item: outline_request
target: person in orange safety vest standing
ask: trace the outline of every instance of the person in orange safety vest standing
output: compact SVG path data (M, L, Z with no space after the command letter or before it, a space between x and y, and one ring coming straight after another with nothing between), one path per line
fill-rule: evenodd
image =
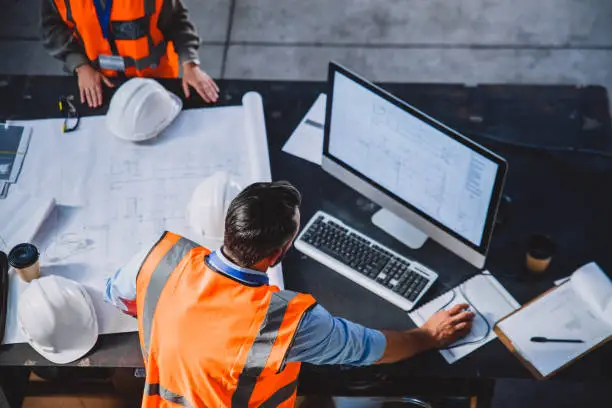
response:
M290 248L299 230L301 196L297 189L287 182L254 183L242 191L230 204L225 221L225 236L222 248L211 251L186 238L167 231L107 281L105 299L138 319L139 336L147 374L142 407L294 407L301 363L363 365L395 362L426 350L447 345L470 331L473 314L464 310L468 305L458 305L448 311L442 310L430 318L423 327L406 331L378 331L331 315L310 295L284 290L269 284L266 271L280 262Z
M185 8L180 0L42 0L41 17L43 43L51 55L63 61L67 71L77 73L81 102L95 108L102 104L102 85L114 87L109 77L116 75L167 78L178 78L181 64L183 69L183 90L188 98L190 94L190 87L194 88L206 102L215 102L218 98L219 89L209 75L200 70L198 56L199 38Z

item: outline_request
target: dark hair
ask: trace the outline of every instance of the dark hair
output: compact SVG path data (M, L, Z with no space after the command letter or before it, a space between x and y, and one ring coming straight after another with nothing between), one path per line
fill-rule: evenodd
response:
M270 255L287 244L299 227L295 217L296 211L301 202L301 194L293 185L286 181L278 181L276 182L261 182L252 184L243 190L230 204L225 221L224 247L231 255L234 261L243 266L252 266L262 259Z

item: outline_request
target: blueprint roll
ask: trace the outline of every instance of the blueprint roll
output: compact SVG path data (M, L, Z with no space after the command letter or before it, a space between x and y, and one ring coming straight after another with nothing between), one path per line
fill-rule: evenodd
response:
M247 136L248 149L252 154L250 155L256 159L251 160L251 179L248 184L258 181L271 181L271 176L270 167L268 163L259 162L265 158L269 160L267 133L265 122L263 103L261 95L255 92L248 92L243 97L242 101L245 113L245 133Z
M249 92L244 95L242 100L245 116L245 133L247 136L248 150L255 159L251 161L251 180L248 184L260 181L271 181L271 173L269 163L260 163L265 157L269 162L268 141L267 132L265 122L263 103L261 95L255 92ZM279 287L279 289L284 289L284 281L282 269L282 265L280 264L268 270L270 284Z

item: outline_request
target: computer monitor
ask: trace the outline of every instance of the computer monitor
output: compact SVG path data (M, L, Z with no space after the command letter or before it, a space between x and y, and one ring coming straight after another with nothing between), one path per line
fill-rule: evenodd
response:
M507 163L503 158L339 65L330 62L322 165L323 169L356 190L382 207L372 218L372 222L412 248L420 248L428 236L480 269L484 266L507 171Z

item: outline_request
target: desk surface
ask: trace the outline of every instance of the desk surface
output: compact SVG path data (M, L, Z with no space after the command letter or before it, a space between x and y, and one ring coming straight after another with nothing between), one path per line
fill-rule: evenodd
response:
M578 153L551 153L516 147L474 136L477 140L508 159L509 171L505 192L512 199L507 222L495 229L487 267L522 304L550 287L554 280L568 275L579 266L589 261L597 261L608 274L612 273L612 215L612 194L605 193L612 180L612 160ZM408 102L466 134L490 134L508 141L560 147L567 146L612 151L612 135L606 91L601 87L539 86L478 86L415 84L388 84L386 88ZM281 152L281 147L320 92L326 91L324 83L264 81L220 81L222 105L238 104L242 95L249 90L259 91L264 99L273 178L292 181L303 193L303 223L318 209L323 209L401 253L427 264L440 274L440 282L424 297L426 301L445 291L444 285L453 286L475 273L476 269L430 240L418 251L410 250L371 224L369 220L377 206L310 163ZM406 329L414 325L402 311L296 251L291 251L284 262L286 287L311 294L332 313L375 328ZM389 376L398 378L414 376L458 378L532 377L499 341L494 341L453 365L448 365L437 352L429 352L398 364L350 370L360 376ZM0 77L0 120L57 117L58 95L77 94L76 81L69 77ZM142 365L136 334L103 335L93 352L77 364L81 366L137 367ZM531 232L546 232L556 240L559 249L546 275L537 281L526 276L523 271L524 243ZM612 342L561 373L555 378L577 379L612 379ZM49 364L25 344L0 348L0 365L45 365ZM106 107L95 110L79 107L81 115L104 114ZM165 86L181 95L178 81L164 81ZM329 367L318 372L327 377L342 369ZM196 101L186 101L185 108L202 106Z

